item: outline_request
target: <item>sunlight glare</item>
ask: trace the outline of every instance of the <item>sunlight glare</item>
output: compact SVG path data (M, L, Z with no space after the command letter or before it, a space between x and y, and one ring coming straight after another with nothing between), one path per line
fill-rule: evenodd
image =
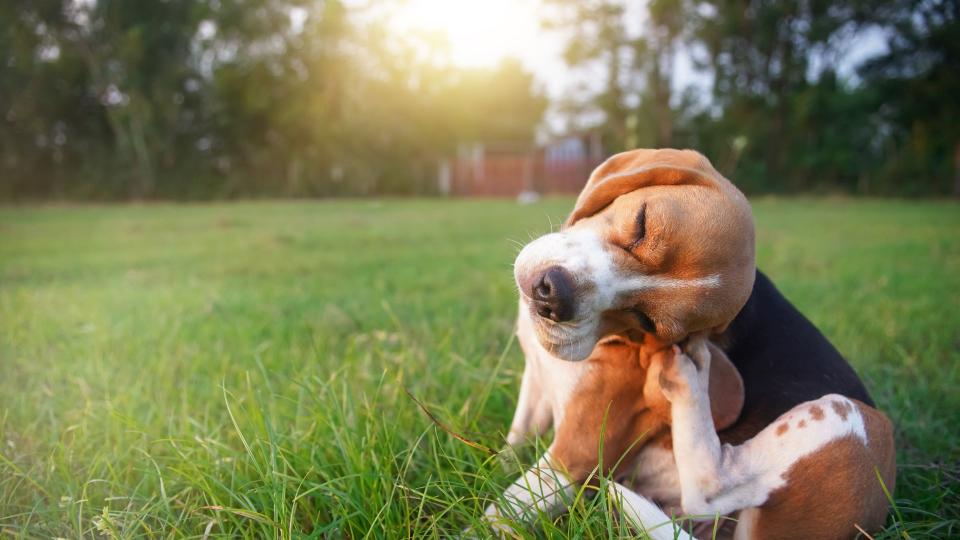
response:
M463 67L491 67L507 57L524 59L536 54L545 45L536 6L533 1L501 0L469 1L465 0L410 0L401 4L394 22L399 28L440 33L446 37L450 48L449 52L451 63Z

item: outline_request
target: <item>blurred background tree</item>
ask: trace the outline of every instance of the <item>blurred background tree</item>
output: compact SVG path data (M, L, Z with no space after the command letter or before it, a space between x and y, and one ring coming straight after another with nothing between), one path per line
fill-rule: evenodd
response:
M204 198L265 195L302 196L428 193L434 190L437 159L454 151L458 141L490 139L531 140L547 105L530 74L514 59L488 69L461 69L433 61L425 54L435 46L423 37L392 34L373 8L336 1L270 0L172 0L165 2L130 2L119 0L10 1L0 6L0 177L0 194L7 198Z
M151 2L112 0L11 0L0 5L0 198L185 199L255 196L312 196L434 193L438 160L455 153L458 143L482 141L530 142L551 132L543 113L581 118L578 128L599 131L607 154L636 146L697 147L749 192L831 191L870 194L931 195L960 194L960 0L805 0L800 2L705 0L542 0L543 28L565 38L564 59L571 69L593 68L590 91L572 109L549 103L542 83L521 61L505 59L493 67L462 67L443 59L438 36L396 30L382 5L346 0L177 0ZM843 73L837 65L855 37L868 30L885 37L887 49ZM676 71L686 57L709 84L678 87Z
M918 192L951 193L960 197L960 1L942 1L920 2L898 0L871 7L869 18L889 31L889 52L863 63L859 71L866 84L863 92L872 100L870 110L878 129L876 144L880 150L880 159L877 164L878 180L890 189L911 193ZM925 178L927 185L909 183L912 178Z

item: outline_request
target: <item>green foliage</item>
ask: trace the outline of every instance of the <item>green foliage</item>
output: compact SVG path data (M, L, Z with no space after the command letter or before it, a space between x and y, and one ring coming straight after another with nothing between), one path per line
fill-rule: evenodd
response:
M881 166L891 191L919 191L918 187L905 179L920 177L928 179L926 187L934 192L960 194L960 123L955 121L960 115L960 2L956 0L921 2L896 1L882 6L876 17L891 29L890 50L885 54L866 63L861 69L861 74L875 89L877 96L877 115L890 132L883 149L886 158Z
M861 0L792 2L774 0L728 1L657 0L646 4L646 17L638 34L622 22L627 13L643 12L630 0L601 0L590 2L551 0L559 13L550 22L570 34L567 61L572 65L593 64L607 74L608 82L583 105L604 115L600 128L608 153L632 147L668 146L697 148L707 154L722 171L749 192L841 191L851 193L921 195L960 194L960 134L955 120L960 112L960 4L955 0L874 2ZM890 50L859 65L859 79L841 80L837 76L838 62L856 36L867 30L878 31L888 39ZM696 60L702 72L712 77L712 87L705 97L692 88L676 96L672 70L682 49Z
M438 158L452 153L458 141L495 139L530 140L547 104L519 63L508 61L493 69L457 69L422 55L431 46L423 36L399 36L387 31L382 10L333 0L310 2L298 0L229 0L148 2L51 0L44 2L17 2L0 5L0 162L0 197L119 198L197 198L268 195L318 195L432 192Z
M393 4L308 0L15 1L0 4L0 198L118 199L307 196L434 193L438 159L452 155L460 142L532 142L548 103L531 74L514 59L491 69L461 69L440 60L435 36L400 33L388 23ZM592 95L555 104L580 128L599 131L607 154L635 147L696 147L708 156L750 193L814 191L908 196L960 194L960 0L733 1L729 0L548 0L543 11L545 27L566 39L565 59L572 67L590 67ZM887 39L887 50L854 66L840 65L856 38L869 30ZM713 83L681 89L676 82L685 58Z
M522 367L521 352L511 338L517 299L510 268L518 242L561 221L572 201L551 199L532 206L486 201L371 200L318 203L235 203L226 205L5 208L0 214L0 529L10 538L159 537L275 538L450 537L477 521L485 506L535 458L529 450L509 470L434 426L404 392L405 387L454 431L497 449L510 420ZM884 538L953 537L960 526L957 450L960 446L960 348L960 215L955 204L924 202L755 199L759 264L855 365L880 407L895 421L899 474L894 496L902 519L891 518ZM582 498L567 518L540 517L523 537L607 538L628 535L600 498Z

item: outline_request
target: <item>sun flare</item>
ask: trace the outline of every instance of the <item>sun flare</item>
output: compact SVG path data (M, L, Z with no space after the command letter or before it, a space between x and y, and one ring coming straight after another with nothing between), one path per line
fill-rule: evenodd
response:
M411 0L402 4L398 10L394 24L403 29L441 33L449 47L449 58L453 64L463 67L489 67L508 57L528 59L544 47L545 41L534 1L500 0L469 1L461 0Z

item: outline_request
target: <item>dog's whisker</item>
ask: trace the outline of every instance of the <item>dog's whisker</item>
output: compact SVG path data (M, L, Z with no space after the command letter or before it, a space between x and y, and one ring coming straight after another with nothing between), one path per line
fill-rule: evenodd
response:
M524 243L518 240L511 238L507 237L509 238L506 238L507 241L520 247L521 248L525 245Z

